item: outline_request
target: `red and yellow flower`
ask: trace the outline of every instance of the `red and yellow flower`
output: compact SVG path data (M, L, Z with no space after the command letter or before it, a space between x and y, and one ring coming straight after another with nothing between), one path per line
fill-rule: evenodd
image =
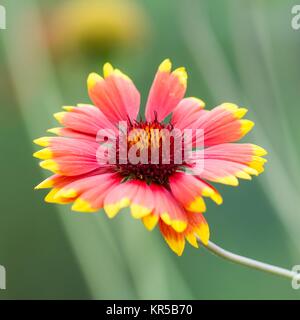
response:
M38 185L35 189L52 188L44 200L51 203L67 204L72 203L72 210L83 212L95 212L103 208L109 218L115 217L122 208L129 207L132 216L137 219L141 219L147 229L151 230L157 225L170 248L180 256L183 252L186 240L193 246L198 247L197 237L205 244L209 241L209 227L203 215L206 209L204 198L208 197L218 204L222 204L222 196L208 181L235 186L239 183L238 179L248 179L263 172L265 150L257 145L246 143L234 143L246 135L254 125L251 121L242 119L248 110L231 103L224 103L211 110L205 110L203 101L193 97L184 98L187 85L187 74L184 68L177 68L173 72L171 62L167 58L159 67L150 91L145 112L145 120L137 120L140 104L140 95L130 78L107 63L103 69L103 77L95 73L90 74L88 78L88 89L93 105L83 105L64 107L64 111L54 115L62 127L50 129L56 136L39 138L34 142L44 148L33 155L43 160L40 164L42 168L52 171L54 174ZM192 152L194 157L200 157L203 161L203 169L200 173L192 175L187 173L190 165L186 163L178 165L171 159L170 163L144 164L117 163L108 165L100 164L97 158L98 143L97 136L99 130L107 129L117 133L120 120L127 123L129 133L140 128L147 131L147 141L152 138L152 128L170 130L175 127L182 130L187 128L204 130L204 150ZM161 142L157 140L158 148ZM143 144L147 149L149 144Z

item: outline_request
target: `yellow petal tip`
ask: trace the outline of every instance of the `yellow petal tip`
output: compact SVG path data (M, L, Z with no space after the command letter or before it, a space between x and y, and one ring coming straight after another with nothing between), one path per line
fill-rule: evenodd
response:
M180 83L185 87L187 86L187 77L188 79L187 73L184 67L180 67L180 68L175 69L173 72L174 75L178 78Z
M209 187L205 188L204 188L202 192L202 195L206 197L210 197L215 203L219 205L223 203L223 200L221 195L215 190Z
M186 239L193 247L198 248L199 248L199 245L197 239L194 234L190 233L191 234L186 235Z
M216 183L217 182L228 185L234 186L238 186L239 184L238 179L234 176L226 176L228 177L223 177L216 179Z
M61 135L60 134L62 128L58 127L56 128L51 128L47 130L47 132L52 133L57 135Z
M44 160L50 159L53 155L51 149L49 148L45 148L43 149L38 151L34 153L33 154L34 157L39 159Z
M142 218L142 221L145 227L150 231L152 231L157 224L158 220L159 220L158 216L150 214Z
M50 179L46 179L36 186L35 187L34 189L36 190L43 189L52 188L54 184L52 180Z
M151 210L150 209L137 204L131 204L130 208L132 217L136 219L139 219L145 216L150 214L151 212Z
M63 119L66 114L66 112L58 112L54 114L53 113L54 118L60 123L62 123Z
M165 239L167 243L173 252L174 252L179 256L181 256L184 250L185 244L185 240L180 238L181 239L174 239L165 237Z
M173 220L171 223L172 228L177 232L182 232L186 229L187 225L187 222L185 221L177 220Z
M160 215L160 216L163 221L168 225L171 225L171 220L169 214L166 212L165 212Z
M210 235L209 225L206 223L202 223L198 228L197 226L196 233L199 237L201 241L204 245L207 245L209 241Z
M96 73L91 73L88 77L87 81L88 89L89 90L90 90L95 86L97 82L101 81L104 79L101 76Z
M62 109L68 112L70 112L76 108L77 107L71 106L63 106Z
M62 189L57 193L56 197L71 198L75 198L77 195L77 191L74 189ZM82 202L82 199L81 200Z
M236 104L228 102L224 102L226 103L222 103L222 107L231 112L236 112L238 110L238 106Z
M113 66L109 63L105 63L103 67L103 72L104 78L106 78L110 76L113 72L114 70Z
M263 148L257 145L252 145L253 149L254 155L259 156L264 156L268 154L268 152Z
M253 121L247 120L240 120L241 122L241 129L240 129L243 136L247 134L254 126L255 125Z
M202 213L206 211L206 207L204 199L201 197L196 197L187 207L186 209L189 211L194 212Z
M96 209L91 207L90 203L87 201L80 198L78 198L74 203L71 208L73 211L82 212L95 212L98 210Z
M221 195L217 192L215 192L211 197L211 198L217 205L221 205L223 203L223 199Z
M59 191L59 189L55 188L53 188L46 196L44 200L45 200L45 202L49 203L66 204L70 201L67 199L61 198L56 196Z
M128 198L124 198L117 203L109 204L104 205L104 210L108 217L110 218L114 218L121 209L129 206L130 205L130 201Z
M243 108L238 108L234 113L234 114L237 119L241 119L242 118L247 114L248 110L249 109Z
M44 147L48 147L50 145L50 141L49 137L43 137L33 140L34 143L40 146Z
M249 180L253 179L251 177L247 172L243 171L240 171L238 172L234 175L237 175L235 176L241 179Z
M172 63L171 63L170 59L166 59L160 64L159 69L159 71L162 72L170 72L172 67Z
M50 159L46 160L45 160L41 162L40 161L40 166L44 169L49 170L55 173L58 173L58 165L54 160Z

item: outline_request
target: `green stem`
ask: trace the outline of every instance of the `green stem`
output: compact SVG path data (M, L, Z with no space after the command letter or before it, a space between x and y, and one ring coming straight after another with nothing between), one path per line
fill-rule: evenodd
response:
M223 258L232 262L262 271L280 276L293 280L294 279L300 279L300 274L295 271L290 270L275 266L265 263L249 258L239 255L233 253L222 248L210 241L209 241L207 245L202 244L206 249L219 256Z

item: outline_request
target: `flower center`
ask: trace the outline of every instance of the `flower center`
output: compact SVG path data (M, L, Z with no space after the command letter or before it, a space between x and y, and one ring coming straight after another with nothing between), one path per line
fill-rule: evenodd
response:
M150 122L140 121L139 122L129 123L126 134L122 137L123 143L118 143L116 165L116 169L126 180L131 179L138 179L146 181L148 183L155 183L163 185L168 185L170 176L182 167L183 163L182 156L182 137L174 132L172 124L166 124L155 121Z

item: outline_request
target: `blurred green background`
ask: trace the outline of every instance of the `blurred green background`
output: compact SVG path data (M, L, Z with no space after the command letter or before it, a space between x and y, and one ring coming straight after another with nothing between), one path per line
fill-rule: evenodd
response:
M169 57L176 66L186 65L189 75L187 95L201 97L210 108L224 101L231 101L249 108L248 118L256 122L256 128L244 139L266 147L269 152L265 173L251 182L241 182L239 187L218 187L224 198L224 204L218 207L210 203L206 215L211 227L211 240L234 252L287 268L300 264L300 187L299 148L300 32L291 28L291 11L294 1L188 0L92 1L9 0L0 2L7 8L7 30L0 30L0 86L1 114L0 118L1 160L0 263L7 269L7 291L0 290L0 299L253 299L300 299L300 291L293 290L289 281L232 264L214 256L203 248L198 250L187 245L182 258L171 252L157 230L151 233L124 211L115 220L108 220L104 213L86 214L71 212L69 207L57 207L43 202L44 192L32 189L44 177L31 153L36 150L31 141L37 137L45 135L45 129L57 126L52 116L62 106L89 101L86 88L86 78L90 71L99 71L105 61L112 62L132 78L141 92L143 106L157 66L164 58Z

